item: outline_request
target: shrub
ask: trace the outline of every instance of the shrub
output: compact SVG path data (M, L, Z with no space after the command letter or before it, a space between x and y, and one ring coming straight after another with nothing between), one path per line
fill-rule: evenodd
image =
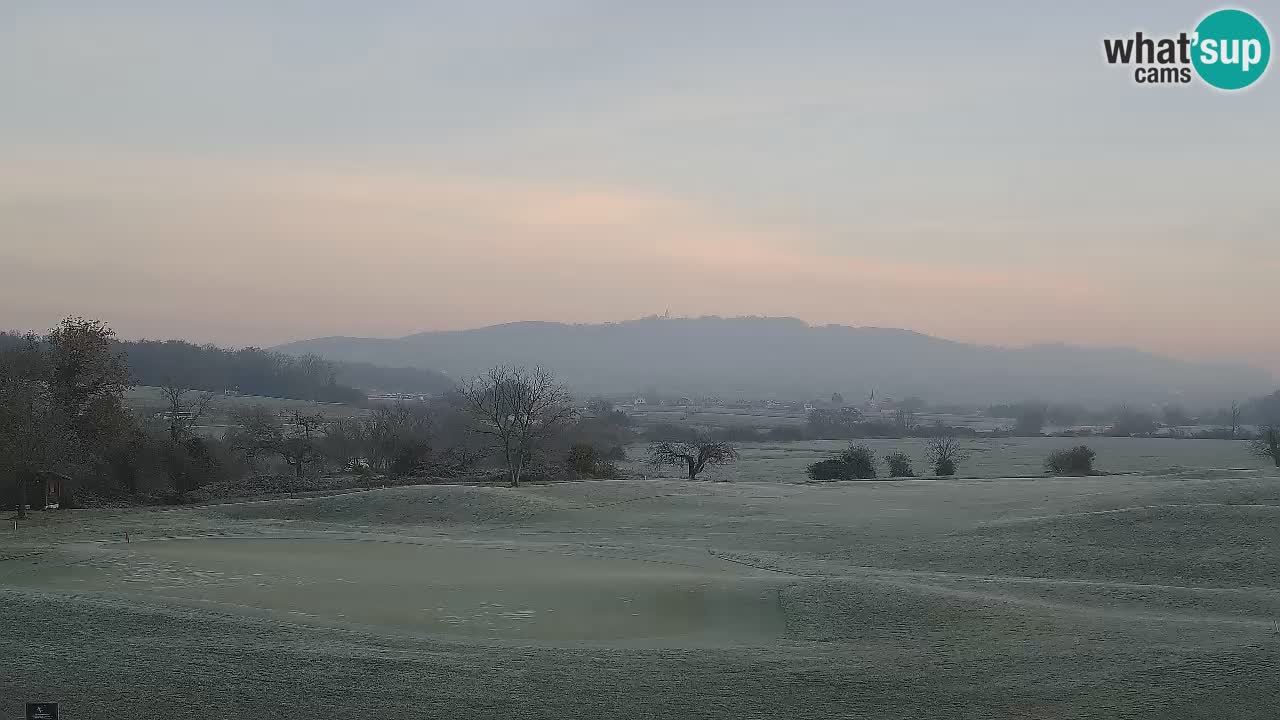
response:
M566 458L566 465L577 474L584 475L593 475L601 459L592 445L585 443L576 443L569 448Z
M847 480L852 479L847 464L837 457L812 463L807 467L807 474L812 480L817 481Z
M1257 436L1250 442L1250 452L1255 456L1272 460L1278 469L1280 466L1280 425L1273 424L1260 427Z
M1080 476L1086 476L1094 474L1093 463L1096 457L1096 452L1085 444L1066 450L1062 450L1051 453L1045 460L1045 470L1053 474Z
M620 477L621 473L610 459L613 453L605 454L596 449L593 445L586 443L575 443L569 448L565 460L565 464L577 477L600 478L608 479Z
M852 445L837 456L811 464L807 470L808 475L815 481L869 479L876 477L876 461L874 451L864 445Z
M875 452L865 445L852 445L841 454L841 458L848 464L853 479L868 479L877 477Z
M926 452L929 462L933 465L935 474L939 476L952 476L956 474L958 463L968 459L969 453L959 443L952 433L929 438L926 444Z
M904 452L895 452L885 457L889 477L914 477L914 473L911 464L911 459Z

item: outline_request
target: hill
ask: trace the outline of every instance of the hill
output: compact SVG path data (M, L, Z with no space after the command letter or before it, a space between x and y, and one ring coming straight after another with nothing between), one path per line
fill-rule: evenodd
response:
M832 325L812 326L793 318L649 318L615 323L593 324L518 322L469 330L424 332L396 339L329 337L290 343L275 349L292 355L315 353L332 360L434 368L455 377L470 375L499 362L548 365L581 392L658 392L671 395L825 397L836 390L848 397L864 397L871 391L891 396L920 395L933 402L984 403L1036 397L1051 401L1093 404L1181 402L1193 406L1219 407L1236 398L1256 396L1275 388L1271 376L1251 367L1185 362L1127 348L1088 348L1063 345L1041 345L1013 348L962 343L900 329Z

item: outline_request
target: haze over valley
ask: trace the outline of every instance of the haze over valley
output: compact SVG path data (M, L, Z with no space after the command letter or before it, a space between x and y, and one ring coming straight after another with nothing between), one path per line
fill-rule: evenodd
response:
M1245 366L1181 361L1124 348L1083 348L1058 344L1010 348L954 342L900 329L809 325L794 318L651 318L604 324L518 322L471 330L426 332L399 338L327 337L288 343L276 349L291 354L316 353L328 359L437 369L457 378L469 377L500 361L553 367L579 392L617 394L655 390L673 396L770 397L792 399L823 397L835 391L860 398L873 391L896 397L919 396L940 403L991 404L1032 398L1097 405L1137 402L1145 404L1182 403L1205 407L1263 394L1278 382L1266 371Z

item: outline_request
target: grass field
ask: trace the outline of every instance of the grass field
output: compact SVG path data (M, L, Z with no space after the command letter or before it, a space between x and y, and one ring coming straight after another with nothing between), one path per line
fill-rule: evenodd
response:
M613 481L507 488L422 486L200 507L39 513L23 527L0 531L1 717L19 717L24 698L61 700L65 718L611 717L871 718L1271 718L1280 686L1280 479L1269 471L1216 472L1212 480L1173 476L836 483Z
M625 412L642 426L662 423L689 424L702 427L747 427L759 429L782 427L800 427L806 424L807 415L803 411L780 408L739 408L699 406L683 407L665 406L625 406ZM916 415L916 422L921 425L929 425L938 422L950 427L964 427L983 432L1011 429L1016 421L1010 418L990 418L978 415L960 415L931 412ZM886 410L882 412L868 411L864 418L892 424L895 420L895 413Z
M959 465L959 476L984 478L1044 475L1043 463L1047 455L1056 450L1086 443L1097 452L1096 469L1102 472L1159 475L1241 469L1264 469L1273 464L1249 454L1245 441L1213 440L1177 440L1165 438L1043 438L970 439L962 441L970 457ZM828 457L848 446L849 441L806 441L775 443L737 443L739 458L735 464L707 470L701 478L732 481L767 482L773 481L798 482L806 481L805 468L811 463ZM880 459L879 472L884 474L883 457L900 450L910 456L917 475L931 475L926 459L925 440L917 438L853 441L871 447ZM644 464L647 445L637 444L628 448L627 470L640 475L676 478L682 475L678 467L652 468Z
M246 395L227 396L215 392L209 409L213 414L228 415L238 409L259 405L265 406L276 411L302 410L310 412L322 412L334 417L346 416L363 412L360 408L334 403L325 403L293 399ZM148 386L132 386L125 392L125 403L136 410L159 412L167 409L167 400L163 397L163 388ZM193 390L188 397L192 400L200 393Z
M203 435L219 437L234 424L234 413L255 406L263 406L278 414L296 410L311 413L319 413L328 418L336 418L365 415L367 411L361 408L335 403L324 403L284 398L244 395L228 396L214 393L212 399L198 429ZM162 388L149 386L133 386L126 391L125 402L134 411L146 416L167 410L168 406ZM199 393L194 390L187 398L193 403Z

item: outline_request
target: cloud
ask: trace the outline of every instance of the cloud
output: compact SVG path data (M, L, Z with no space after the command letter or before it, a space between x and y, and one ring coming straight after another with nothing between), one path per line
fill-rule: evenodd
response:
M462 327L520 319L613 320L669 309L686 314L793 314L812 321L906 327L963 339L1008 343L1057 339L1103 343L1133 343L1146 309L1140 301L1123 310L1132 289L1098 282L1091 275L976 257L966 262L893 258L893 243L927 241L934 229L905 217L898 232L880 222L863 229L841 228L842 243L820 229L770 226L741 219L729 211L652 191L584 184L435 176L379 170L314 168L251 161L85 151L17 153L0 170L0 234L14 240L0 247L0 303L20 314L9 322L41 328L67 312L102 316L127 335L186 336L235 344L269 344L292 338L328 334L403 334L427 328ZM1193 318L1180 318L1181 335L1148 322L1154 342L1176 344Z

